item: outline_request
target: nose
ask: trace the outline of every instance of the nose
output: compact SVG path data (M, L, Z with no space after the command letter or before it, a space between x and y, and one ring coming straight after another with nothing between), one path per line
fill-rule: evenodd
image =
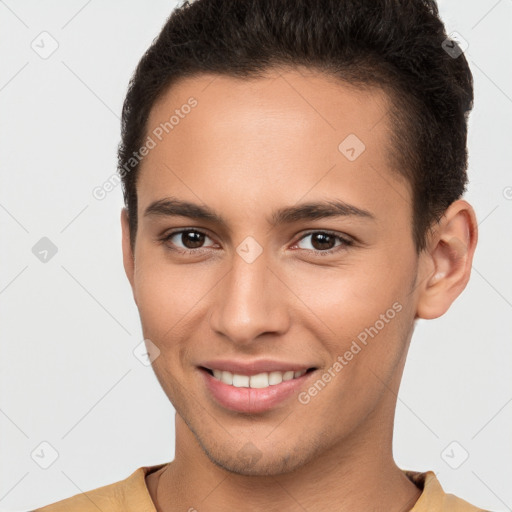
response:
M237 344L249 344L263 334L281 335L289 329L290 322L287 304L290 292L280 278L278 272L269 266L264 252L254 261L249 263L237 254L234 255L232 268L216 287L216 295L210 315L210 326L217 333L225 336Z

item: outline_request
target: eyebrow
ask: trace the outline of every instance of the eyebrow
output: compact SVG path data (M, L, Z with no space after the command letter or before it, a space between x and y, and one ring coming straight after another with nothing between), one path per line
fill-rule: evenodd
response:
M352 205L340 200L328 200L326 201L308 202L288 207L284 207L274 212L268 220L269 224L273 226L292 223L304 220L316 220L325 218L346 217L354 217L375 220L375 216L369 211ZM145 210L144 217L179 216L215 223L224 227L228 224L224 218L209 207L171 197L167 197L153 202Z

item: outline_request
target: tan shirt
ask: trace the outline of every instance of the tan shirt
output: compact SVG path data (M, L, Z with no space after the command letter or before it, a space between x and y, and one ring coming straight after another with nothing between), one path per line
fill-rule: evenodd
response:
M166 465L166 463L157 465L137 468L127 479L79 494L50 505L37 509L32 512L96 512L100 511L105 512L157 512L146 485L145 476L149 473L156 471ZM477 512L482 510L451 494L445 493L433 471L423 473L407 470L403 470L407 477L412 481L423 491L418 500L410 512Z

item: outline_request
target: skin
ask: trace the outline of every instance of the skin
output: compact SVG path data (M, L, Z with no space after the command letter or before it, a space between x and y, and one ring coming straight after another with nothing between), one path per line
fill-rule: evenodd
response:
M130 248L126 209L121 210L124 265L140 315L144 337L151 340L161 352L152 364L157 378L176 411L176 459L146 478L148 489L158 511L190 510L213 511L237 510L322 511L409 511L422 493L392 460L392 440L395 403L416 318L432 319L443 315L468 282L478 235L474 209L464 200L455 200L429 236L426 250L417 255L412 239L410 186L389 167L388 97L380 90L349 87L314 71L295 68L269 71L268 77L250 80L210 75L187 78L172 86L150 112L148 134L193 95L199 104L142 160L138 185L138 228L134 254ZM196 364L217 358L258 359L263 357L314 365L319 377L348 350L358 334L374 324L396 302L403 307L308 404L301 404L295 395L269 411L252 415L233 412L218 405L207 392ZM349 216L299 221L272 227L267 220L275 210L305 202L338 199L371 212L374 219ZM211 208L226 220L226 225L182 217L144 216L145 209L154 201L171 196ZM180 234L163 243L160 239L175 228L196 228L206 232L200 254L177 254L170 247L188 247ZM356 134L367 149L351 162L337 148L348 134ZM318 233L305 237L307 230L328 230L355 240L352 246L318 244ZM248 235L254 238L264 251L253 263L247 263L235 250ZM238 452L248 444L260 458L252 465ZM342 249L329 255L319 254L332 247Z

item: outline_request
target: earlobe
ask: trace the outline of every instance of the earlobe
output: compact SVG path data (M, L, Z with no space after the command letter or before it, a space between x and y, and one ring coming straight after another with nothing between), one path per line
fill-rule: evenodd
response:
M127 277L133 290L134 290L134 256L131 248L130 241L130 234L128 216L128 212L126 208L122 208L121 213L122 241L123 264L125 271Z
M475 213L471 205L464 200L458 200L451 204L433 231L427 248L421 256L424 260L423 267L427 269L424 274L423 282L419 286L420 290L418 300L416 317L426 319L432 319L443 315L454 301L465 288L469 280L473 258L477 242L477 225Z

